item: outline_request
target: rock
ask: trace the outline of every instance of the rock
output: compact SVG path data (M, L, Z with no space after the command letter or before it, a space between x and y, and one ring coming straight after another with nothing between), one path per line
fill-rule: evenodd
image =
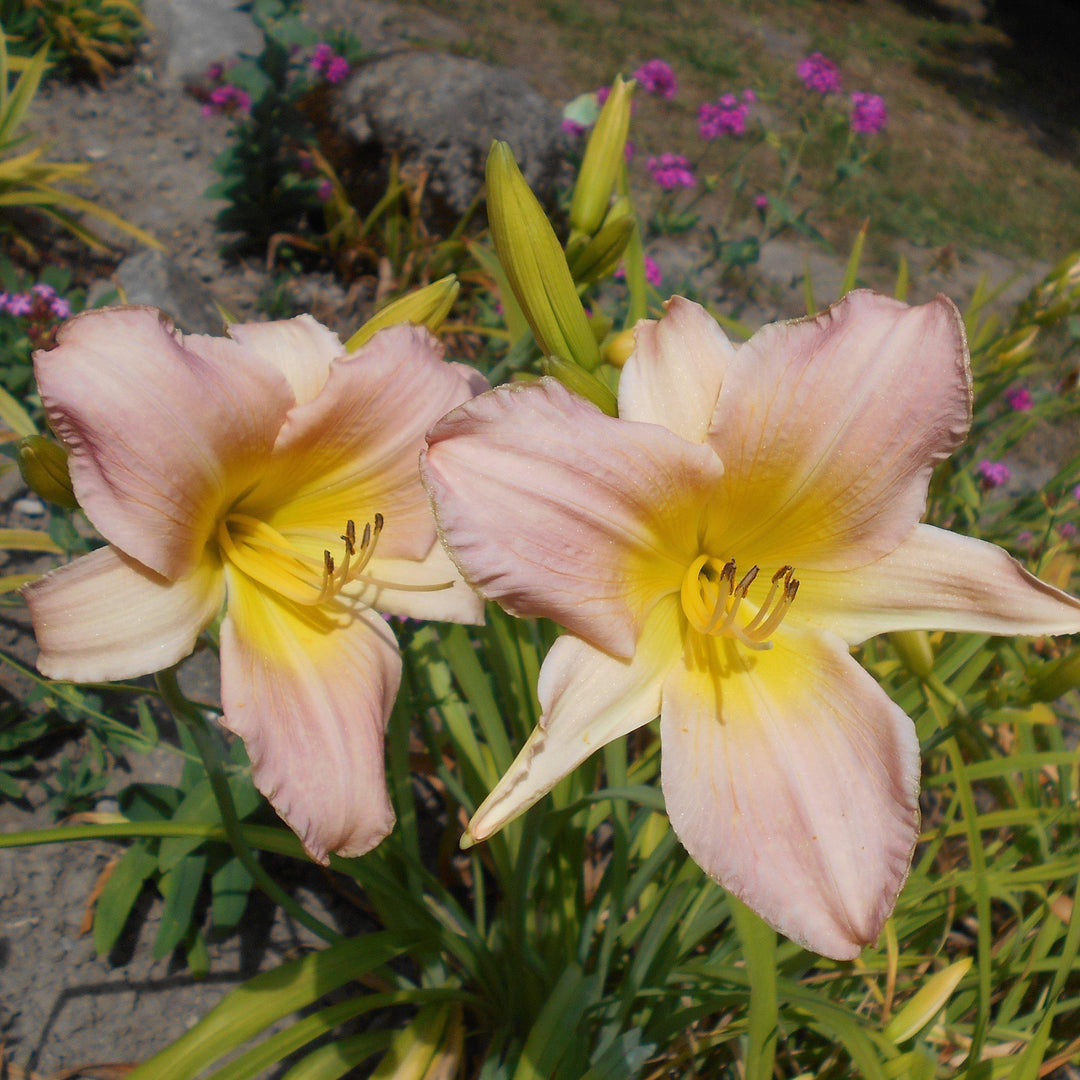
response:
M116 283L123 289L127 303L148 305L162 309L171 317L179 328L190 333L220 335L223 331L223 319L216 306L212 295L200 280L160 251L144 250L131 255L122 261L115 274ZM95 299L92 289L90 299Z
M423 51L386 55L363 66L338 90L333 106L334 121L365 151L377 150L384 158L396 152L403 165L416 164L429 170L428 191L456 216L466 210L483 182L484 165L492 139L508 140L530 185L541 199L549 193L563 156L559 112L517 74L472 59Z
M185 80L201 76L210 62L235 57L242 53L256 54L261 50L262 36L248 15L238 9L237 4L231 0L145 0L143 7L160 47L162 80L168 85L181 86Z

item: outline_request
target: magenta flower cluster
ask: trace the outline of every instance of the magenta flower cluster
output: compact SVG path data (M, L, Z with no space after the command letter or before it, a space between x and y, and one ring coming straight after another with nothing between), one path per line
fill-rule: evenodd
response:
M672 190L678 188L693 188L697 183L690 161L682 154L666 153L656 157L647 158L646 166L656 183L664 190Z
M211 92L208 101L202 105L202 116L207 117L222 114L231 114L237 112L246 113L250 111L251 105L251 99L248 93L238 87L228 84L217 87Z
M851 97L852 108L851 121L851 130L859 134L873 134L882 130L887 122L887 111L883 98L877 94L861 92L852 92Z
M1010 408L1016 411L1029 411L1033 406L1033 400L1031 395L1027 388L1023 386L1017 386L1009 389L1005 394L1005 398Z
M841 88L840 74L837 66L820 52L814 52L805 58L798 64L797 73L806 88L824 95L831 93L838 93Z
M739 136L745 133L747 116L751 105L755 103L757 98L753 90L747 88L740 97L732 93L723 94L716 102L707 102L701 105L698 115L698 130L702 139L711 140L726 135Z
M660 95L669 100L674 97L677 91L677 83L671 66L665 61L658 59L652 59L634 71L633 77L645 92Z
M1000 487L1008 483L1011 477L1011 471L1005 463L984 459L977 465L977 471L987 489Z
M309 62L309 67L315 72L322 75L328 83L336 84L347 78L350 72L350 66L346 58L336 53L328 43L320 43L315 48Z
M71 305L65 298L58 295L53 287L44 283L33 285L29 292L15 293L0 292L0 310L17 317L54 318L62 319L71 316Z

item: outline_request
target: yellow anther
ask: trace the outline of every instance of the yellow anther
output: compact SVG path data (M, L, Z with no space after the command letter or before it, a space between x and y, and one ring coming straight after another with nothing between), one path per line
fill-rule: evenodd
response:
M755 564L735 585L737 566L735 559L730 559L721 566L719 560L709 555L699 555L687 569L681 588L682 607L689 623L697 632L708 635L733 637L748 648L759 650L772 648L768 640L783 620L798 590L799 582L792 578L793 567L784 565L772 577L769 593L746 625L740 625L736 618L760 570Z

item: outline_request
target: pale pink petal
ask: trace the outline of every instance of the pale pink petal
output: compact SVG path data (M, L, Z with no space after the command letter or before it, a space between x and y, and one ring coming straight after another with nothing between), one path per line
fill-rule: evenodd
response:
M480 396L447 417L432 430L422 468L443 537L466 578L482 593L514 614L548 616L591 643L619 656L630 656L640 627L659 596L679 590L686 568L696 555L701 516L722 475L722 465L709 448L686 442L660 426L612 419L549 378L537 384L505 386Z
M743 563L838 569L862 565L890 552L911 532L923 512L931 469L962 442L970 422L970 381L963 323L953 304L943 297L915 309L883 296L859 290L814 319L767 326L740 347L724 381L708 439L727 469L722 499L714 507L715 535L709 541Z
M800 571L801 586L788 618L794 624L831 630L853 645L881 632L908 629L935 629L1005 635L1080 634L1080 601L1037 579L996 545L921 524L894 552L871 564L850 571Z
M689 441L703 442L708 431L725 373L735 356L735 350L715 320L699 305L677 295L665 303L665 315L658 321L641 321L636 328L636 347L623 369L619 384L619 414L623 419L661 424Z
M373 585L360 581L350 584L345 591L348 595L355 595L379 612L409 618L480 625L484 622L484 601L464 580L440 542L436 541L427 556L421 560L389 559L374 558L365 575L379 584Z
M71 452L69 463L75 493L91 521L106 539L150 569L172 580L193 570L224 506L251 483L269 453L293 397L282 375L234 343L222 340L209 357L187 348L165 318L152 308L97 309L80 315L60 328L56 349L35 353L35 373L50 425Z
M393 828L394 816L385 784L384 734L400 679L400 658L391 632L379 615L364 611L338 626L323 609L304 609L278 600L238 574L230 571L227 613L220 632L223 724L242 738L251 760L255 784L299 837L310 857L325 864L329 852L355 857L375 847Z
M475 813L467 830L466 843L483 841L533 805L596 750L650 722L659 712L662 683L670 667L678 661L680 648L678 606L673 600L659 604L648 620L633 660L619 660L571 635L563 635L553 645L541 668L537 688L543 716L512 765Z
M838 959L850 959L877 937L906 878L918 830L919 748L912 723L850 656L840 641L828 635L794 631L776 636L774 649L752 654L727 640L714 640L711 662L675 667L664 686L661 719L662 785L672 826L689 853L707 873L791 939L813 951Z
M232 324L228 329L229 337L271 364L287 378L298 404L305 404L315 398L324 386L333 360L344 355L345 351L338 336L323 326L309 315L303 314L290 320L261 323Z
M168 668L190 654L201 631L219 614L224 598L224 580L219 563L208 554L191 574L170 582L107 546L51 572L23 589L39 648L38 668L48 678L77 682L99 682L136 677Z
M359 529L379 512L386 523L377 550L380 557L422 559L430 550L436 535L429 504L419 478L418 463L426 431L443 415L472 396L471 386L459 367L442 361L442 346L425 328L402 324L380 331L359 351L332 364L324 388L315 399L290 411L262 482L244 499L241 510L272 524L286 536L293 530L322 530L335 537L350 519Z

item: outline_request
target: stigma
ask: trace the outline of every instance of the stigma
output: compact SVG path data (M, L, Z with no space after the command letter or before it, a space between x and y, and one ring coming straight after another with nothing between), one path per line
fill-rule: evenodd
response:
M730 559L724 563L712 556L704 554L697 557L689 566L683 579L681 590L682 607L690 625L701 634L734 638L750 649L761 650L772 648L770 639L785 617L795 598L800 584L793 576L795 569L787 564L773 574L767 596L754 610L752 602L747 601L748 594L759 573L759 568L755 565L739 578L735 559Z

